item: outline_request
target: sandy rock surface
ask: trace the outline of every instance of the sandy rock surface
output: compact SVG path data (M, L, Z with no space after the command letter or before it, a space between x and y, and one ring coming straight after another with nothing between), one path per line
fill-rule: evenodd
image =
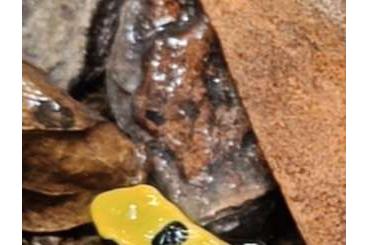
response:
M345 1L240 0L236 1L202 0L205 9L220 38L228 64L239 88L241 96L262 149L284 194L301 231L308 244L345 244L345 60Z

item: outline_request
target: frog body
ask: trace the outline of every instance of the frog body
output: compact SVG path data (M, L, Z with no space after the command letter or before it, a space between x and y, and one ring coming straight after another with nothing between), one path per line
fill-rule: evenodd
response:
M225 245L227 244L193 222L187 217L174 205L161 195L161 193L153 187L148 185L138 185L133 187L117 189L100 194L94 200L91 205L91 210L92 218L100 235L105 238L112 240L120 245Z

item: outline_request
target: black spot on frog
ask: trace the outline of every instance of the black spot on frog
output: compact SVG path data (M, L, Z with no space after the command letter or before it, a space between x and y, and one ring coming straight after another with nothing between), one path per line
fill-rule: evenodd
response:
M189 235L187 227L183 224L177 221L174 221L165 226L154 238L152 242L152 245L181 245L188 239L188 235Z

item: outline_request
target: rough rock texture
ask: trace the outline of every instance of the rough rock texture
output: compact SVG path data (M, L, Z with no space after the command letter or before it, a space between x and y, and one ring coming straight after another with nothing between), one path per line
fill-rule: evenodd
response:
M116 245L108 240L104 240L98 236L96 231L93 225L89 224L71 230L53 233L48 233L44 234L27 232L23 231L23 238L22 245Z
M23 59L49 72L49 78L51 82L60 84L60 87L66 88L68 82L76 76L82 68L84 61L84 53L87 43L87 34L93 12L98 2L94 0L78 0L74 1L66 0L62 0L55 4L54 1L44 0L31 0L22 2L23 18L22 41L23 39Z
M23 245L112 245L114 244L110 243L103 242L101 238L96 235L83 236L74 238L74 237L69 238L65 238L53 235L54 236L36 236L32 237L29 239L23 239L22 244Z
M78 82L79 80L86 81L94 79L103 72L105 58L108 54L115 29L117 18L118 5L122 2L119 0L60 0L56 1L42 0L22 0L22 12L23 16L22 25L22 35L23 59L44 70L48 76L48 82L52 83L65 90L69 89L72 83Z
M345 13L345 1L333 1L251 0L201 0L204 8L219 35L232 74L237 82L244 104L249 114L254 129L267 160L285 196L294 217L307 243L315 245L345 244Z

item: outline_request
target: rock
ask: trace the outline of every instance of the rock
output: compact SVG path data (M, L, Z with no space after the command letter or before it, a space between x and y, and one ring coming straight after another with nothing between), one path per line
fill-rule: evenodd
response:
M345 4L343 0L336 1L248 0L231 1L201 0L204 8L219 35L230 70L235 79L245 106L249 114L253 127L269 165L280 186L299 228L308 244L345 244L345 68Z
M61 242L62 238L55 236L35 236L30 239L23 239L23 245L36 245L34 244L41 245L59 245Z
M87 82L97 77L101 74L104 64L104 60L108 53L117 19L117 6L122 1L118 0L99 1L101 0L63 0L59 1L37 0L28 0L22 2L23 19L22 28L22 34L23 60L28 62L44 70L47 74L47 81L65 90L69 89L73 84L81 81Z
M82 232L78 232L74 231L79 234L73 234L67 235L67 239L65 236L65 232L64 234L42 235L39 235L39 234L31 237L27 239L23 239L23 245L115 245L111 242L107 241L105 241L95 234L82 234L84 233L80 234ZM72 232L67 232L70 233Z

